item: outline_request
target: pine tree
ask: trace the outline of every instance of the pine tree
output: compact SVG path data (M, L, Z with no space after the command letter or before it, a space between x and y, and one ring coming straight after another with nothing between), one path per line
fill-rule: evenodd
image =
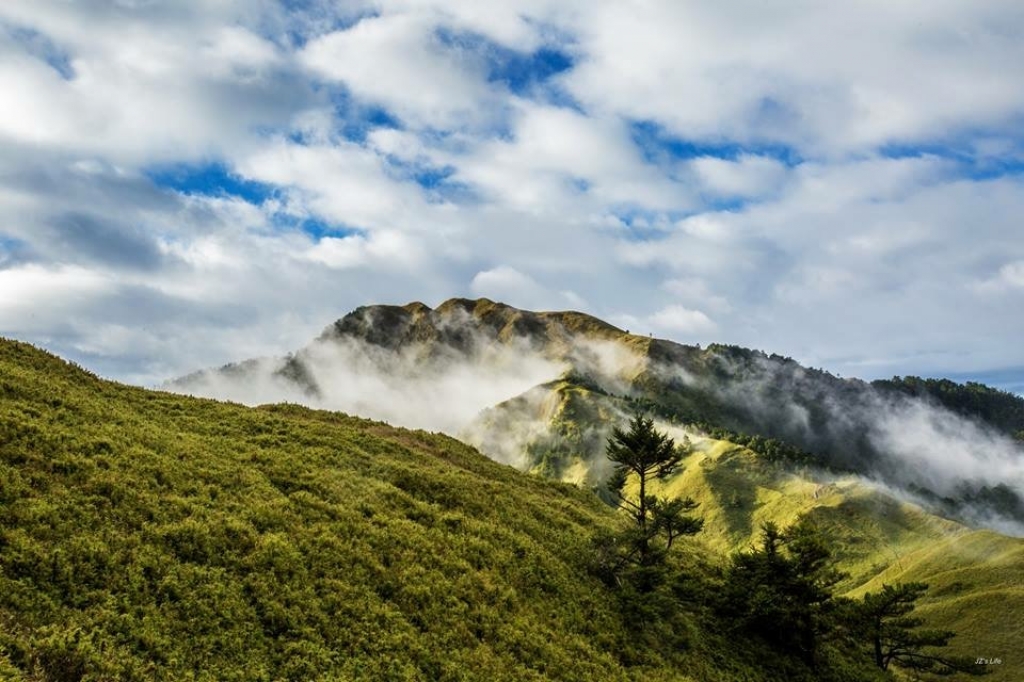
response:
M923 619L909 615L916 609L916 602L928 588L928 584L917 582L883 585L880 592L866 594L860 606L863 630L870 644L875 666L887 671L891 665L921 672L927 671L939 674L962 672L973 674L983 674L987 671L973 660L960 657L942 656L931 650L946 646L955 633L951 631L920 629Z
M663 479L677 471L683 456L690 448L687 440L680 447L666 434L657 430L652 419L637 413L630 422L628 431L615 427L607 445L607 456L616 466L608 486L632 521L631 527L623 542L624 547L619 565L629 563L642 567L654 566L663 562L674 541L680 536L696 534L703 526L703 520L687 515L699 505L691 499L662 499L650 494L649 489L652 479ZM624 492L625 485L631 475L635 476L639 486L638 495L634 498Z
M771 521L762 526L760 546L733 555L720 598L722 613L730 618L735 626L768 642L779 649L798 656L810 666L816 666L821 643L831 632L836 624L836 613L838 605L833 588L844 576L835 567L832 551L820 534L809 522L803 521L784 531Z

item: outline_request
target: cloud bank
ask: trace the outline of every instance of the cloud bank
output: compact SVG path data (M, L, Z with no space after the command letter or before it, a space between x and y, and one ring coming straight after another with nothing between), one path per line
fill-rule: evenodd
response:
M291 402L385 421L405 427L459 434L482 410L521 394L562 374L568 364L544 356L524 339L515 339L507 344L494 344L468 325L464 330L470 344L465 352L431 344L415 344L396 349L383 347L356 337L322 337L287 358L262 358L223 368L198 372L170 384L171 390L254 405L283 402Z
M726 2L700 8L666 0L641 3L519 0L498 6L436 0L151 3L41 0L9 0L0 9L0 249L0 333L44 345L107 376L147 385L201 367L298 347L327 321L360 304L487 294L526 308L580 308L635 330L700 343L716 340L786 352L809 364L870 378L909 372L990 376L1007 386L1020 386L1024 243L1019 237L1024 165L1022 8L1009 2L902 3L899 7Z

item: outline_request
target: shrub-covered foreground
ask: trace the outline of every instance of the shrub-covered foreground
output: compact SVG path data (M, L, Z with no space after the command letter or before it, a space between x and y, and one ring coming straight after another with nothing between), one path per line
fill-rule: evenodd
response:
M679 582L663 590L668 616L640 624L622 594L593 576L592 537L615 530L623 520L588 492L518 473L447 437L395 429L378 423L290 406L251 408L121 386L100 380L28 345L0 340L0 680L670 680L875 679L869 662L836 654L828 670L811 671L798 660L773 654L768 644L744 640L710 608L723 576L690 545L675 553Z

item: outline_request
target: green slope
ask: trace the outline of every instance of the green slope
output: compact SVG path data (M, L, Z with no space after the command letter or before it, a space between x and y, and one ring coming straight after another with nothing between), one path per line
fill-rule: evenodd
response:
M548 483L495 464L450 438L398 430L348 417L287 406L253 409L141 390L103 382L22 344L1 342L0 361L0 641L8 661L32 679L299 679L624 679L613 645L621 629L598 584L583 575L578 562L589 530L613 522L613 516L590 496L569 486Z
M697 601L674 615L672 638L625 623L616 595L589 573L590 537L622 519L588 492L501 466L450 438L293 406L250 408L106 383L28 345L0 340L0 680L705 680L716 682L818 678L806 669L753 643L727 638L728 628ZM694 595L714 583L714 567L692 547L679 553Z
M583 385L570 377L565 377L536 387L527 392L484 411L458 435L461 439L493 457L513 465L522 470L548 478L586 487L598 486L603 482L607 469L604 453L605 441L612 425L620 422L625 414L626 403L606 394L596 387Z
M256 409L128 387L104 381L25 344L0 340L0 680L709 680L813 680L820 676L731 631L709 606L727 553L750 546L760 523L813 516L835 541L850 577L842 588L852 596L894 580L927 580L935 587L921 608L932 624L959 630L957 653L1003 659L992 679L1019 680L1024 672L1013 654L1021 634L1023 542L957 525L903 505L848 478L822 483L809 472L778 466L731 442L693 436L695 451L662 493L698 497L707 528L677 553L686 581L670 641L626 623L615 594L588 572L591 536L619 525L623 519L585 490L497 464L452 438L284 404ZM623 400L568 377L544 387L540 401L526 405L555 428L544 436L563 450L548 466L593 448L596 436L578 425L616 419ZM844 659L848 680L875 679L866 660Z
M679 441L688 437L695 448L681 472L656 489L664 496L694 497L706 525L699 541L711 556L720 557L754 546L762 523L772 521L786 528L805 516L812 518L834 543L843 571L850 575L839 587L851 597L878 590L883 583L924 581L933 587L919 607L931 626L957 631L951 650L956 654L1002 660L989 680L1024 680L1024 660L1014 656L1024 625L1024 540L972 529L899 500L853 476L822 472L783 456L777 463L761 439L761 455L734 443L700 435L697 431L662 422L661 426ZM592 484L601 479L604 441L610 426L629 412L636 402L607 394L569 375L485 412L482 433L515 432L518 425L532 421L533 429L518 429L527 439L511 443L529 456L524 468L555 478Z
M786 528L802 517L812 518L835 546L842 570L850 575L839 588L851 597L878 590L883 583L923 581L931 588L918 607L928 626L957 631L949 652L974 658L1001 659L1001 664L991 666L991 680L1024 680L1024 657L1019 653L1024 634L1024 541L985 530L975 530L925 512L917 506L896 500L853 477L824 476L820 472L771 464L747 449L728 442L692 436L694 450L685 463L685 469L658 487L659 495L692 497L700 502L700 511L706 523L702 541L717 555L752 546L762 523L773 521Z

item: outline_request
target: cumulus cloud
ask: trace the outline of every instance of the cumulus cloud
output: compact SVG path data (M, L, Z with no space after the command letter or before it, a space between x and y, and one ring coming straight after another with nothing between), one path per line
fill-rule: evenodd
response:
M32 332L37 324L45 330L47 322L52 322L52 318L37 321L35 311L46 311L50 315L68 315L83 302L110 290L111 282L101 274L74 266L49 268L33 264L27 264L0 270L0 286L5 294L0 301L0 328Z
M308 252L309 259L336 269L342 269L365 266L375 266L386 269L393 269L415 267L419 260L420 251L410 237L398 231L373 232L369 237L357 234L340 238L326 237L319 240Z
M521 308L541 310L586 307L586 302L577 294L570 290L553 291L543 286L530 276L510 266L502 265L497 267L478 272L473 278L470 284L470 290L473 295L503 302Z
M425 205L419 190L388 178L381 157L359 146L342 140L330 145L306 145L291 143L282 140L268 145L253 154L238 161L237 170L246 177L286 188L290 202L288 209L326 218L337 222L369 227L390 227L400 220L409 221L414 213Z
M715 323L702 311L685 307L681 305L670 305L654 313L648 320L660 330L667 330L676 334L692 334L713 331L716 327Z
M175 10L154 5L107 6L102 3L79 3L75 5L45 1L4 3L0 16L9 32L0 34L0 44L11 49L10 32L34 31L46 37L63 55L67 69L53 68L52 61L19 49L5 56L0 72L0 83L9 94L0 105L0 135L47 149L132 163L201 158L247 142L252 127L286 123L296 105L311 100L307 85L293 78L287 60L269 40L237 22L252 18L240 3L208 3Z
M1003 65L1021 57L1021 47L1004 28L1021 22L1019 7L1004 3L948 3L937 9L910 4L895 12L872 12L853 6L810 7L794 1L759 7L731 2L699 7L664 0L637 7L620 3L597 3L579 29L589 58L564 79L569 90L588 105L616 111L633 118L656 120L687 137L712 137L750 141L777 140L819 154L831 154L901 140L928 140L954 131L1008 122L1024 105L1024 96Z
M703 187L708 192L716 196L731 197L760 198L777 192L785 181L787 174L785 166L779 161L773 158L750 155L745 155L735 160L713 157L701 157L694 160L691 164Z
M300 54L301 62L322 77L343 82L357 95L396 112L404 119L418 125L449 127L470 122L478 115L478 109L487 103L488 90L481 73L482 65L456 50L446 49L434 33L435 23L430 16L406 13L368 17L350 28L319 37L309 43Z
M223 0L182 4L11 0L0 7L0 193L0 268L16 279L32 268L59 283L72 271L107 284L77 289L79 305L61 315L9 313L0 331L43 343L117 377L141 379L295 346L324 322L359 304L481 294L539 307L579 307L640 329L688 338L693 334L777 350L848 373L979 371L1019 365L1022 242L1016 238L1022 205L1020 117L1021 11L1007 3L954 3L880 11L784 2L763 8L727 3L698 8L661 0L635 5L527 0L488 6L446 0L318 3ZM152 341L122 342L131 327ZM129 345L139 350L123 363L114 357ZM163 315L158 325L146 317L155 306ZM560 55L553 72L543 59Z
M499 267L477 273L471 283L471 289L475 295L492 298L503 301L512 301L518 299L534 299L543 295L543 290L535 280L513 268L506 266Z
M458 162L457 178L481 189L494 201L531 213L588 209L597 211L604 207L635 205L658 210L679 209L691 205L691 191L645 162L639 150L633 143L624 121L588 116L564 107L519 102L512 117L511 138L484 141Z

